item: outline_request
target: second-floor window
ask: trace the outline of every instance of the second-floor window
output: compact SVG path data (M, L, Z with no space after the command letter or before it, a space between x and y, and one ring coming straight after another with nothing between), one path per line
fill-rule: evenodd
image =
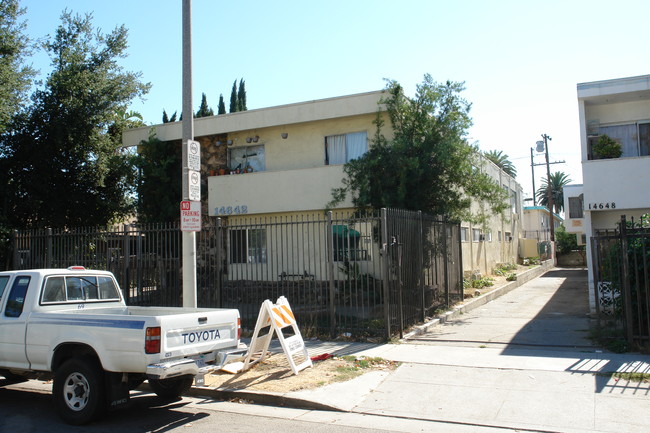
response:
M266 170L264 145L258 145L254 146L236 147L229 149L229 168L234 171L238 170L241 172L257 172Z
M584 218L583 211L583 194L577 197L571 197L568 199L569 209L569 218Z
M607 126L598 128L598 133L601 135L605 134L612 138L621 144L622 153L621 157L628 157L645 156L650 155L650 123L637 123L622 125ZM594 137L590 139L591 146L598 138Z
M344 164L354 159L361 157L366 153L368 148L367 137L367 132L358 132L345 134L325 136L325 165L331 165Z

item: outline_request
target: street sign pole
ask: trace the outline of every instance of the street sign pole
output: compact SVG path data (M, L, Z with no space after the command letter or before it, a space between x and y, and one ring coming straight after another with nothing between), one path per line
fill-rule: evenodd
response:
M196 198L195 191L190 198L190 188L193 176L197 172L190 169L188 164L190 152L190 147L194 138L193 123L192 92L192 53L191 0L183 0L182 7L182 111L184 114L182 124L182 201ZM193 308L197 306L196 252L196 239L194 231L182 231L182 273L183 295L183 307ZM199 186L200 187L200 175L197 173ZM200 189L198 200L200 201Z

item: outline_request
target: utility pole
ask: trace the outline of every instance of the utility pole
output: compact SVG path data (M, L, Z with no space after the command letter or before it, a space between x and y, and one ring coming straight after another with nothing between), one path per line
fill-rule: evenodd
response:
M201 176L188 167L188 143L194 139L192 101L192 41L191 0L183 0L182 7L182 109L183 117L182 130L182 200L189 202L190 198L190 176ZM182 273L183 295L183 307L190 308L195 308L197 304L196 254L196 237L194 231L182 231Z
M534 166L537 164L534 164L533 153L533 149L531 146L530 150L531 158L532 182L533 196L533 205L536 206L536 194L535 181Z
M550 241L553 242L555 241L554 232L554 227L553 208L554 206L552 189L551 185L550 168L549 159L548 142L552 138L546 134L541 134L544 141L545 151L545 155L547 174L547 199L549 211L550 229Z

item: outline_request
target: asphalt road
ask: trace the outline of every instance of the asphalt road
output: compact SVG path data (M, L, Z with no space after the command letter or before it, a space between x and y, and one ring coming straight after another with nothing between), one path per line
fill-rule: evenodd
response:
M25 383L0 387L0 432L23 433L75 433L79 432L100 433L185 432L202 433L227 432L242 433L246 432L327 433L413 432L476 433L513 432L513 430L458 423L439 422L399 417L392 417L343 412L330 412L266 406L243 403L215 401L209 398L185 397L177 402L165 403L152 393L133 391L130 406L110 413L105 418L84 426L70 426L61 421L55 412L48 384L33 380Z

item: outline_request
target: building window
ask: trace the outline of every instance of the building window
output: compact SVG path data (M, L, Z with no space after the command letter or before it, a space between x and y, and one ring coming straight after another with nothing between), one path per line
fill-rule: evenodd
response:
M512 240L512 236L510 232L505 232L505 239L503 239L507 242L511 242Z
M500 231L498 231L497 241L500 242L502 241L502 232Z
M599 127L598 130L599 135L607 135L621 144L622 153L621 157L627 157L646 156L650 154L650 123L639 123ZM590 137L590 147L597 142L598 137Z
M461 236L461 242L467 242L468 240L468 230L470 230L466 227L461 227L460 238Z
M240 229L240 230L230 230L230 263L267 263L266 233L266 229Z
M229 163L228 165L231 171L236 172L253 172L264 171L266 170L265 161L265 154L264 145L257 145L255 146L235 147L229 149Z
M344 164L354 159L356 159L364 155L368 151L367 132L362 132L350 133L346 134L325 136L325 165L331 165Z
M472 229L472 241L475 242L479 242L480 240L481 234L481 230L479 229Z
M584 218L583 211L583 194L577 197L571 197L568 199L569 209L569 218Z
M485 240L489 242L492 242L492 233L491 231L487 231L485 234Z

